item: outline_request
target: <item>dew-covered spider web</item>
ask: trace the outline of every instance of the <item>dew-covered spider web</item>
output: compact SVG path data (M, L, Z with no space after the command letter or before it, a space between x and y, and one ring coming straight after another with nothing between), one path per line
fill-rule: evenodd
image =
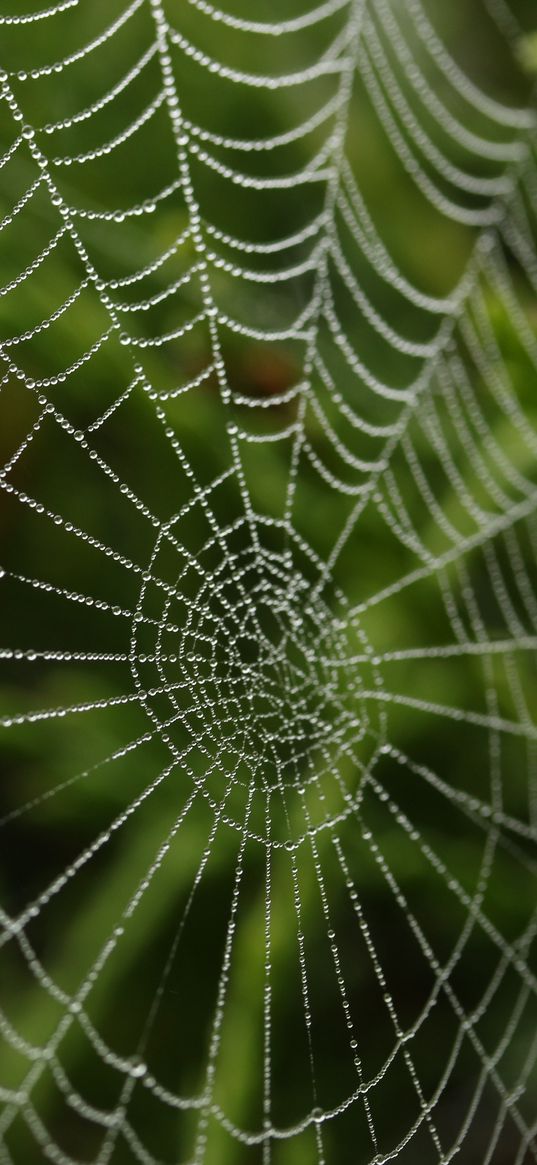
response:
M535 6L520 0L224 0L67 0L49 6L1 0L0 351L1 689L4 769L0 810L0 1165L187 1165L429 1165L526 1165L537 1160L537 155Z

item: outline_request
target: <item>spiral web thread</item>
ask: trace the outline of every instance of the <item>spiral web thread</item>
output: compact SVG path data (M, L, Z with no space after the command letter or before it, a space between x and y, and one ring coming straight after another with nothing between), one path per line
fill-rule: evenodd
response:
M535 480L536 119L531 94L515 108L485 90L451 56L437 10L423 0L345 0L221 9L204 0L121 0L109 5L67 0L44 9L1 15L3 157L2 416L7 417L0 484L8 519L28 536L7 540L2 563L6 755L30 744L38 757L64 739L92 763L20 779L0 819L8 860L26 871L17 898L2 905L2 972L0 1161L106 1162L441 1161L528 1163L537 1159L536 899L537 729L531 707L537 639ZM504 0L484 0L480 18L519 83L523 16ZM459 270L451 291L419 289L433 223ZM367 194L368 152L384 150L406 193L402 208ZM32 821L45 837L79 796L72 853L51 841L46 862L32 861ZM398 261L389 220L408 213L410 245ZM162 489L146 469L145 440L160 460ZM158 918L163 926L157 960L143 963ZM74 677L72 702L54 700L63 674ZM126 167L138 200L121 202L121 173ZM230 1022L243 1007L251 1033ZM464 698L453 705L447 675ZM420 640L408 634L417 609Z

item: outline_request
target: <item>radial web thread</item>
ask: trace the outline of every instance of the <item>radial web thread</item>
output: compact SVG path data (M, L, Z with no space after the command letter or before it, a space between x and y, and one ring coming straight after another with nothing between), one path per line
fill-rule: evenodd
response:
M0 453L2 723L6 772L1 801L0 960L0 1164L378 1165L396 1159L403 1164L528 1165L537 1160L537 117L531 73L532 6L510 0L322 0L225 0L225 9L204 0L71 0L18 12L3 0L0 11L1 132Z

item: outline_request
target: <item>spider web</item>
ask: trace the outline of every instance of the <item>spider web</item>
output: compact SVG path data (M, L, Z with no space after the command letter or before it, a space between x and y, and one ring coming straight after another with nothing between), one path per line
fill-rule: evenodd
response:
M225 11L204 0L65 1L41 10L2 14L2 514L3 726L8 770L2 810L0 1162L195 1162L441 1162L528 1163L537 1159L536 895L537 729L533 712L537 623L535 111L523 67L524 13L502 0L484 0L473 22L482 32L480 79L455 59L463 14L423 0L244 4ZM489 46L499 64L495 77L486 73Z

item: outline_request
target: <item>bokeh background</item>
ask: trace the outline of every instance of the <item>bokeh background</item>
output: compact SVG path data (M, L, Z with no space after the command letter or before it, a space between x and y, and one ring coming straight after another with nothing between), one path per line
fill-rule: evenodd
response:
M49 1063L41 1052L165 839L193 787L216 758L207 786L218 799L233 768L232 742L246 705L226 687L225 643L213 732L199 725L204 745L143 800L144 791L170 763L170 744L156 728L167 711L137 699L128 660L141 583L133 562L150 571L156 535L148 513L165 523L193 498L193 480L211 492L212 509L222 529L242 513L227 424L266 440L239 442L244 478L254 511L280 520L290 470L293 440L267 440L296 421L304 345L293 337L264 340L254 330L285 331L309 302L312 271L277 285L235 277L234 264L262 273L279 261L277 253L238 253L223 236L266 245L295 233L322 212L325 182L262 189L237 185L204 161L194 127L243 140L285 133L335 92L330 74L311 87L251 88L224 80L174 45L173 67L183 115L191 129L191 177L207 246L229 265L210 264L211 289L221 314L244 323L249 333L217 325L232 400L226 406L210 362L207 322L164 344L145 343L174 331L204 307L196 282L181 282L196 259L189 220L165 104L105 156L64 164L111 141L149 106L158 90L158 59L152 55L115 99L87 119L75 119L139 63L156 33L145 2L90 54L75 56L126 10L123 0L81 0L79 6L37 23L1 24L0 63L23 121L2 101L2 151L10 149L23 123L35 128L0 171L1 272L0 324L4 340L32 331L27 341L4 348L0 400L1 602L3 751L0 893L4 924L38 899L39 909L1 950L2 1163L191 1161L198 1147L200 1106L180 1102L202 1093L241 836L223 825L188 905L215 814L203 798L190 811L117 948ZM383 1074L370 1096L380 1162L399 1144L402 1162L447 1161L453 1145L464 1164L527 1165L536 1155L535 989L532 920L535 909L535 662L531 650L505 658L460 655L427 662L418 649L454 641L436 572L364 612L363 633L377 654L416 647L418 657L385 665L386 690L488 716L492 688L500 717L526 724L512 736L389 702L387 738L416 769L391 754L376 760L374 776L431 848L433 862L372 787L338 832L368 926L364 931L336 862L331 831L318 832L318 850L356 1024L365 1080ZM271 888L273 1042L270 1091L274 1124L290 1129L309 1113L335 1109L357 1089L312 852L303 845L297 856L319 1094L313 1107L291 867L277 848ZM444 371L452 384L457 366L469 377L486 425L473 434L484 463L514 505L531 496L536 474L531 435L537 419L537 373L519 323L535 338L537 311L528 271L491 228L493 270L507 273L522 315L514 316L489 270L479 275L471 322L487 319L489 366L477 365L466 334L454 330ZM402 274L428 297L447 297L461 278L482 227L443 215L420 191L389 139L358 66L345 135L345 154L379 236ZM263 997L265 969L265 847L249 840L213 1102L238 1128L256 1131L263 1125ZM490 97L510 108L531 107L537 60L535 5L519 3L506 27L504 4L431 0L425 10L460 66ZM447 568L447 586L463 622L482 626L486 640L535 636L535 536L529 507L512 543L491 540L501 584L479 546ZM335 400L306 415L307 438L325 476L305 457L299 464L292 528L326 562L356 499L331 483L356 484L356 466L340 460L333 433L360 458L371 454L370 438L345 426ZM169 22L209 57L251 74L279 74L305 68L342 32L348 12L280 39L237 33L183 0L169 0ZM485 117L430 62L403 1L387 8L371 0L369 19L387 64L433 142L462 169L469 159L403 79L402 44L440 98L470 133L505 143L517 134ZM291 1137L247 1144L211 1117L204 1157L208 1165L314 1162L321 1128L326 1161L343 1165L376 1159L361 1099L322 1124L311 1119ZM353 608L406 575L419 560L370 505L335 563L325 609ZM448 545L440 514L464 536L473 529L420 411L410 435L432 494L420 497L408 463L393 457L394 479L423 545L440 557ZM417 343L431 341L440 320L410 304L358 254L340 216L341 249L379 317ZM381 338L342 285L334 293L344 333L378 379L399 388L411 383L423 365ZM222 162L268 180L301 170L322 146L324 126L278 150L213 152ZM487 488L459 446L440 375L430 387L438 426L473 497L491 508ZM172 610L179 632L204 599L197 579L163 548L157 571L171 585L179 576L187 603ZM413 1029L411 1058L446 1155L441 1157L402 1051L384 1068L397 1040L385 993L394 999L401 1031ZM195 558L207 542L206 515L196 501L172 529L179 543ZM258 0L232 7L244 19L282 21L305 11L299 2ZM494 773L503 790L502 812L522 828L505 829L492 855L490 823L476 806L490 803ZM363 400L324 327L320 344L344 402ZM437 980L464 934L449 980L480 1041L478 1050ZM325 805L310 800L309 811L317 825L338 804L328 761L317 758ZM370 395L363 414L371 427L392 421L400 404ZM518 415L499 407L486 375L505 368ZM484 913L506 950L479 924L465 928L485 868ZM336 758L355 793L371 754L360 745L357 762ZM67 230L27 279L17 280L67 221L74 223L83 253ZM45 182L12 214L39 172L38 156L47 158L57 199ZM97 838L96 850L57 891L46 891ZM419 775L426 771L475 800L474 810ZM294 565L311 583L319 568L292 544ZM133 1133L124 1137L106 1116L124 1105ZM498 175L499 163L473 157L477 178ZM520 196L531 220L532 129L528 129L530 186ZM227 805L232 818L244 816L243 784ZM247 555L249 534L227 540L232 554ZM202 559L207 570L222 570L221 552L215 547ZM103 294L121 306L111 335ZM299 263L310 247L307 239L280 259ZM136 649L150 655L155 641L146 624ZM482 209L486 200L466 192L457 205ZM278 524L267 535L267 546L284 553ZM417 942L409 911L427 936L428 954ZM379 844L384 868L361 836L362 829ZM36 1064L42 1067L28 1100L26 1074ZM97 276L78 292L86 261ZM516 1117L508 1098L523 1078ZM33 330L70 300L51 327ZM73 54L73 60L57 71L38 71ZM129 304L153 297L147 309L129 313ZM205 627L217 639L218 608ZM386 978L379 979L367 934ZM147 588L144 616L156 601ZM172 747L187 747L179 729Z

